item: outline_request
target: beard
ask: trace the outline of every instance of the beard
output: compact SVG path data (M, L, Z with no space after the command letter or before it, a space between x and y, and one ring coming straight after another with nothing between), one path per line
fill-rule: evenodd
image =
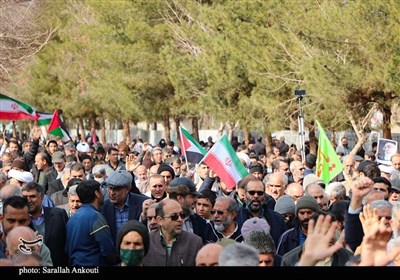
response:
M215 224L214 222L214 227L218 232L222 232L230 225L232 221L230 217L227 217L227 218L223 220L219 220L220 222L220 224ZM214 221L215 223L215 220Z

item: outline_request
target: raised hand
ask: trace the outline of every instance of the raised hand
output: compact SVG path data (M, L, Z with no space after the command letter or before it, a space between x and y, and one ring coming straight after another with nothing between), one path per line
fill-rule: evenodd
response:
M387 251L387 244L391 236L392 232L391 227L388 227L384 216L377 222L373 223L365 234L361 246L361 260L358 266L386 266L393 258L393 254L389 255Z
M308 226L307 234L307 238L304 244L304 249L298 264L300 266L313 266L319 261L331 256L338 250L342 247L340 243L335 243L335 232L337 227L337 223L332 221L332 217L328 215L326 216L320 215L315 223L313 219L310 219Z
M126 156L125 167L128 172L132 172L136 170L136 169L140 164L140 162L137 162L136 164L135 156L132 154L130 154Z

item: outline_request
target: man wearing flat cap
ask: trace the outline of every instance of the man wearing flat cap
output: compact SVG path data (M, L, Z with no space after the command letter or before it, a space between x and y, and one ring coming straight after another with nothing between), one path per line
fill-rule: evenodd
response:
M204 244L212 242L216 242L219 238L214 231L213 226L206 220L195 212L194 209L197 198L201 194L197 192L196 187L193 181L187 177L178 177L172 180L167 190L170 199L176 200L181 206L184 213L186 217L183 222L182 226L182 230L194 233L202 238Z
M113 239L115 242L117 233L123 224L130 220L139 220L142 210L143 201L150 198L147 196L130 192L133 176L125 170L115 170L106 179L105 183L108 191L109 199L106 199L100 209L100 211L105 217L110 228Z

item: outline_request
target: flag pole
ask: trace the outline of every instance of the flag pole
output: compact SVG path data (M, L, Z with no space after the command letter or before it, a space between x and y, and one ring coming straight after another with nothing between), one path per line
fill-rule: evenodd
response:
M185 162L187 163L186 149L185 149L183 145L184 141L182 135L181 124L179 127L179 135L180 141L181 151L183 151L185 158Z

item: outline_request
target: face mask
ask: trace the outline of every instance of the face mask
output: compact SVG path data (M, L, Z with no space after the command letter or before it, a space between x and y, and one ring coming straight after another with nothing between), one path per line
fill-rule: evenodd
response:
M104 178L95 178L93 179L101 184L104 182Z
M120 256L123 263L128 266L135 266L139 265L144 257L144 249L120 249Z

